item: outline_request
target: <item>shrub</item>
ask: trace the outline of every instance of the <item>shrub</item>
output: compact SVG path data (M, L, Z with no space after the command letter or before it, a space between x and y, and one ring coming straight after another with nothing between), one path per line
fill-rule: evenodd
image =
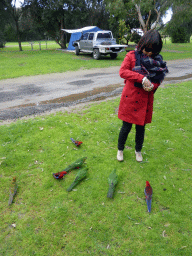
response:
M138 44L139 41L141 37L142 36L137 33L135 31L132 35L131 40L133 42L137 44Z
M177 27L179 28L175 28L171 33L171 39L172 43L186 43L190 42L190 36L187 32L185 28L181 27Z

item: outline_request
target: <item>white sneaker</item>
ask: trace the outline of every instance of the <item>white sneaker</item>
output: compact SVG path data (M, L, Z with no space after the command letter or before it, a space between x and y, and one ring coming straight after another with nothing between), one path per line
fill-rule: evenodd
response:
M123 151L122 150L118 150L117 155L117 160L119 161L123 161Z
M139 152L135 151L136 159L136 161L141 162L143 161L143 158L141 152Z

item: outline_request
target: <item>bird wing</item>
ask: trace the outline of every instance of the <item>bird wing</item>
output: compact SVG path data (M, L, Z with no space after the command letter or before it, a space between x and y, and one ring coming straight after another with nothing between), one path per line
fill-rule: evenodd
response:
M71 140L77 147L81 145L81 144L84 142L75 140L72 138L70 138Z
M112 184L113 182L113 185L116 185L118 181L118 177L115 171L115 170L109 175L108 180L109 184Z

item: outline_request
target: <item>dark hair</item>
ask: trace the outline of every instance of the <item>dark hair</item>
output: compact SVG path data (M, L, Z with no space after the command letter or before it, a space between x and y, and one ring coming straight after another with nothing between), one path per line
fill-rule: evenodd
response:
M137 49L140 52L142 52L143 49L145 49L145 51L150 52L150 51L155 55L159 54L162 48L163 44L161 37L161 36L157 30L148 30L140 40L138 44Z

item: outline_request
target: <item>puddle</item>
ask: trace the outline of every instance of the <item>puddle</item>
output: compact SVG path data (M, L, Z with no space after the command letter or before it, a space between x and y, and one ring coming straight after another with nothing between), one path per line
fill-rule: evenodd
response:
M91 79L87 79L89 80L79 80L71 82L69 82L67 83L71 85L82 86L94 83Z

